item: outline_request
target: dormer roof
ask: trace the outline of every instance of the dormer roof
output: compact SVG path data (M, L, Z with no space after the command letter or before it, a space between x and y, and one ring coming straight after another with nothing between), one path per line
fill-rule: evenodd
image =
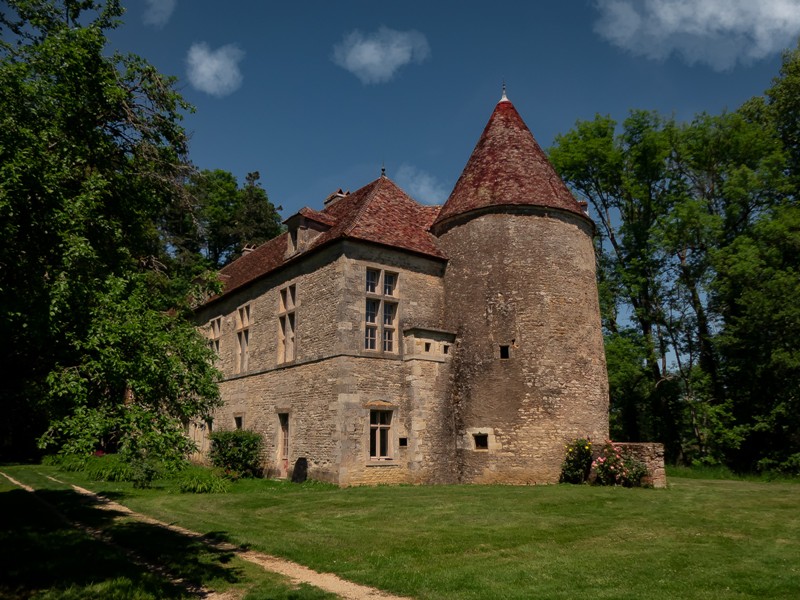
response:
M442 208L433 226L433 231L437 234L447 228L447 223L458 217L474 211L484 211L502 207L531 206L550 208L566 211L588 218L553 167L513 105L507 98L504 91L503 97L496 106L487 124L449 198Z
M305 207L284 222L289 222L301 217L324 224L328 228L315 237L301 252L289 253L290 233L283 233L229 264L219 271L224 290L208 302L212 302L337 240L349 239L396 248L437 259L446 260L444 252L439 248L437 238L428 231L441 207L422 205L413 200L388 177L383 176L354 192L340 197L336 202L330 203L321 212Z

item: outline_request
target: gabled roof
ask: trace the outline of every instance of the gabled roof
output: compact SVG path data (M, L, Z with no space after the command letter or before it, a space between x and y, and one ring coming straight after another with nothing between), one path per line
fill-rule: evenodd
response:
M221 294L210 299L212 302L244 286L337 240L352 239L401 249L438 259L446 260L446 256L439 247L437 238L428 231L441 207L421 205L412 199L387 177L383 176L373 182L329 205L321 212L305 207L287 221L299 215L329 226L299 252L288 254L289 233L284 233L265 243L226 266L219 272L223 287Z
M564 210L588 218L554 169L513 105L504 95L496 106L483 132L449 198L442 208L433 226L434 231L439 232L446 221L472 211L504 206L537 206Z

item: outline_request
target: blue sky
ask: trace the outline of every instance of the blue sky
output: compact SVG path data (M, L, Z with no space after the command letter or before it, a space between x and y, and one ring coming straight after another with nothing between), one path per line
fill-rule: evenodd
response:
M547 149L557 134L567 132L578 119L591 119L597 112L622 120L631 108L654 109L686 121L699 111L714 113L737 108L745 99L763 93L779 70L781 50L795 46L800 32L800 0L687 0L435 1L360 1L128 0L124 24L111 34L111 48L144 56L161 71L179 78L178 88L197 109L183 121L191 136L191 160L200 168L229 170L242 182L247 171L259 171L271 200L288 216L305 206L320 209L325 196L339 188L354 190L377 178L384 163L389 176L420 202L442 203L449 195L499 97L505 80L510 98L540 144Z

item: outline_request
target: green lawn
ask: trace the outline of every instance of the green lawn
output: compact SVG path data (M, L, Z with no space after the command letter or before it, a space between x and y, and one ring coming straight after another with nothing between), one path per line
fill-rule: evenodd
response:
M502 486L410 486L342 489L315 483L301 485L261 480L239 481L227 495L189 495L177 493L169 482L159 482L153 490L134 490L129 484L89 482L76 473L58 473L54 467L2 467L4 471L32 486L58 487L39 475L56 473L157 518L208 533L365 584L411 597L464 599L597 598L800 598L800 486L790 483L672 478L668 490L559 486L520 487ZM1 492L0 499L23 492ZM212 573L208 581L225 580Z

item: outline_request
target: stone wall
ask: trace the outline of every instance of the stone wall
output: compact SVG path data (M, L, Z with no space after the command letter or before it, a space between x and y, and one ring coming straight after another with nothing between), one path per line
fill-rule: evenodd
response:
M452 403L456 411L460 479L465 482L545 483L558 481L565 443L578 437L608 438L608 387L597 294L591 224L577 216L532 210L527 213L491 213L467 218L441 235L440 241L450 259L445 276L445 328L458 332L453 367Z
M411 482L454 481L452 420L446 405L450 359L439 342L432 352L418 356L412 346L407 360L402 330L416 325L439 325L443 300L442 274L444 262L372 246L345 242L313 254L307 259L262 279L247 288L203 308L198 314L199 324L221 316L218 365L225 375L220 390L225 403L214 415L213 429L232 429L238 426L261 433L265 440L264 463L268 474L284 476L301 456L308 461L308 476L345 485ZM397 274L397 288L389 300L398 304L393 351L385 353L379 343L377 350L364 349L366 269L370 268ZM376 461L369 457L370 409L393 410L391 437L391 459ZM295 357L291 360L279 362L281 290L295 285ZM236 372L237 332L237 309L249 303L251 318L247 369ZM282 460L281 414L288 415L289 453L286 461Z
M655 488L666 488L667 486L664 459L664 448L663 444L657 443L623 443L615 442L624 452L636 458L644 463L647 467L648 475L641 483L646 486L651 486Z

